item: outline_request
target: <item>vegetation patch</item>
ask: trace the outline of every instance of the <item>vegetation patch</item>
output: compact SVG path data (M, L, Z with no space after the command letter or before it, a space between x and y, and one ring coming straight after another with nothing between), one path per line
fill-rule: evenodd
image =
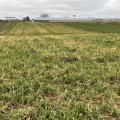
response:
M120 35L115 33L120 33L119 23L112 24L86 23L58 23L20 22L5 22L7 23L0 22L0 35L5 36L0 38L0 120L105 120L120 120L120 107L119 103L120 99L120 42Z
M71 63L78 62L80 60L76 57L65 57L63 58L64 62L68 63L66 62Z
M116 55L116 53L108 53L103 56L105 57L98 58L95 60L99 63L103 63L112 62L116 62L120 60L120 59L119 55Z

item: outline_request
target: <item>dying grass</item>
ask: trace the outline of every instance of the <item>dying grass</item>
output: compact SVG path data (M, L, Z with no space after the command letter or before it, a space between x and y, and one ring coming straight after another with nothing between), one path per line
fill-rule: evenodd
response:
M4 28L0 29L0 33L2 33L0 39L0 120L41 120L47 120L45 119L54 120L119 120L120 118L120 50L120 35L115 33L97 33L88 31L84 32L81 30L67 26L63 24L59 24L57 29L57 24L39 23L5 23L9 29L3 34ZM9 27L9 24L12 24L11 30ZM54 30L48 26L53 26ZM62 31L64 27L65 31Z

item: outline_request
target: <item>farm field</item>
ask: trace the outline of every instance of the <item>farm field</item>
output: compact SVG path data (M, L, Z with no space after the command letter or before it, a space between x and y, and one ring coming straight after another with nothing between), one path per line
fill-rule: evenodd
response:
M22 22L0 22L0 120L120 120L120 28L120 24L116 23L107 24L69 23L54 23Z

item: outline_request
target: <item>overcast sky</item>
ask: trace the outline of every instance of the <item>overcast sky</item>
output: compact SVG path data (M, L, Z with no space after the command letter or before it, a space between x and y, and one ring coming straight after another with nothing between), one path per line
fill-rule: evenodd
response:
M52 16L71 16L74 14L75 14L79 17L120 17L120 0L0 0L0 18L4 18L6 16L14 16L19 18L27 15L34 18L35 17L39 16L42 13L48 13Z

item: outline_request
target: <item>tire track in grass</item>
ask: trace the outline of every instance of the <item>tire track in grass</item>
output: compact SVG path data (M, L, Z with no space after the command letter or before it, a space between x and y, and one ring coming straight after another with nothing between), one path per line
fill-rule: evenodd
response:
M51 26L52 28L51 23L39 23L40 26L45 29L51 34L55 34L55 33L51 28Z
M18 22L12 23L8 22L10 23L5 23L5 25L2 29L4 30L0 30L3 32L2 35L18 36L28 36L39 35L37 36L42 35L58 35L73 34L83 34L83 31L80 31L73 28L71 29L69 29L69 27L63 24L57 23L43 23L33 22L35 23L27 22Z
M36 23L32 23L32 26L34 30L34 34L37 35L48 34L50 32L41 25L37 22Z
M49 23L46 23L42 24L44 23L40 24L43 25L44 25L45 28L51 32L49 33L58 34L69 34L67 33L72 34L81 33L82 31L72 28L73 29L69 29L69 27L68 27L61 23L62 24L58 23L53 23L55 24L51 23L47 24Z
M18 27L18 23L14 23L14 26L8 34L11 35L18 35L20 33L18 31L21 29L19 25Z
M9 33L16 23L10 22L6 22L8 23L3 23L2 27L0 29L0 33L1 35L5 35L9 34Z

